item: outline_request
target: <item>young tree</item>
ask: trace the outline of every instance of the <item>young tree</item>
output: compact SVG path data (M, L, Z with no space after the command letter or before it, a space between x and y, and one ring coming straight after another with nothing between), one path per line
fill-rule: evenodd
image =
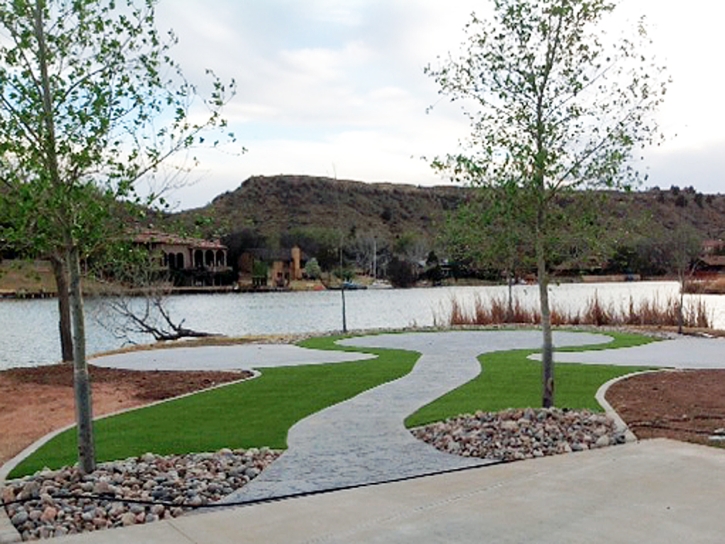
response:
M519 187L514 183L499 187L481 187L470 200L457 209L448 219L444 231L445 240L449 250L456 260L471 260L476 268L496 272L506 278L508 287L507 306L507 322L513 321L513 285L518 274L530 270L532 265L530 236L531 218L526 216L528 208L515 196Z
M667 246L670 257L670 269L677 274L679 285L680 283L680 294L678 304L678 334L682 334L684 323L684 296L686 291L687 283L692 277L695 271L695 265L697 257L702 253L702 238L695 230L692 226L681 222L670 234Z
M143 179L153 184L165 176L160 167L178 152L191 149L203 141L200 135L205 128L225 126L219 112L234 90L213 77L211 97L197 104L195 88L183 79L183 75L168 53L175 36L164 37L154 26L156 0L109 0L7 0L0 2L0 178L5 185L3 209L14 208L18 212L4 234L15 239L25 239L35 251L54 255L66 265L73 336L73 355L80 468L87 473L95 469L92 429L91 393L85 354L85 322L81 282L81 263L95 247L121 234L111 226L110 203L122 200L138 200L136 186ZM185 170L183 165L172 165L176 172ZM152 191L149 201L159 196Z
M558 196L589 187L628 188L639 180L631 162L634 151L656 139L656 124L649 115L663 99L667 82L660 78L661 70L645 59L646 33L641 21L634 36L613 41L599 26L616 5L605 0L493 0L493 16L485 19L474 16L466 28L468 36L461 58L450 57L438 67L425 69L440 85L440 93L462 102L473 129L465 151L433 160L433 166L450 174L453 179L494 186L515 182L518 186L517 197L533 219L531 236L535 250L543 333L543 406L551 406L554 401L554 384L551 324L548 289L551 263L549 245L556 218L551 215Z

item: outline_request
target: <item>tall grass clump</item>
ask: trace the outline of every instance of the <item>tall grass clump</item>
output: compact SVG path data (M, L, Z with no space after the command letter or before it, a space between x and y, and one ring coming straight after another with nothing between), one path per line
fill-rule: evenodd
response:
M551 313L552 325L637 326L677 326L679 302L678 297L670 297L662 301L658 298L642 300L636 303L631 296L628 302L617 306L613 303L604 304L595 293L587 302L582 311L564 311L552 305ZM493 297L486 301L476 294L472 308L466 308L455 296L451 299L447 314L448 320L436 318L436 322L446 322L450 326L472 325L483 326L503 324L519 324L538 325L542 321L539 311L532 307L525 307L518 298L513 298L510 309L506 297ZM683 309L683 326L690 328L711 328L712 318L703 299L687 301Z

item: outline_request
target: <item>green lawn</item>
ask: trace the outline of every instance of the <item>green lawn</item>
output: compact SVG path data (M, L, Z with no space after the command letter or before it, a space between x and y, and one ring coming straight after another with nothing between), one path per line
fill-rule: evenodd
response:
M405 351L365 349L359 350L378 355L377 359L354 362L265 369L259 378L96 421L94 425L97 457L98 461L116 460L151 452L162 454L214 451L225 447L242 448L266 446L277 449L285 449L288 429L301 419L328 406L341 402L377 385L396 379L410 372L420 354ZM76 463L76 431L72 428L50 441L12 471L11 478L33 473L44 467L55 468ZM302 345L319 349L356 350L332 346L336 338L326 337L307 340Z
M343 351L361 351L377 355L376 359L355 362L265 369L261 377L155 406L137 410L95 422L96 453L99 462L137 456L146 452L169 454L267 446L276 449L284 449L289 428L304 417L381 384L401 377L410 372L420 354L408 351L341 347L333 343L341 337L312 338L300 344L305 347ZM404 424L409 427L479 410L493 411L513 407L539 406L541 393L540 364L525 358L536 350L518 350L488 354L479 358L484 370L480 376L410 416ZM593 397L597 388L610 378L635 371L640 368L561 364L556 366L557 405L573 408L600 409ZM72 428L50 441L12 471L11 478L33 473L44 467L55 468L76 463L76 431ZM652 340L638 335L613 334L614 343L587 349L601 349L642 344Z
M541 363L526 358L540 350L515 350L485 354L478 358L483 368L478 377L420 409L406 419L405 425L409 428L447 419L460 414L482 411L497 411L513 408L541 406L542 385L541 380ZM642 367L628 367L605 365L555 364L555 406L576 409L602 410L595 398L596 391L605 382L615 377L646 369ZM572 351L595 350L630 347L651 342L651 338L633 334L606 332L615 339L607 344L586 347L564 348L559 351Z

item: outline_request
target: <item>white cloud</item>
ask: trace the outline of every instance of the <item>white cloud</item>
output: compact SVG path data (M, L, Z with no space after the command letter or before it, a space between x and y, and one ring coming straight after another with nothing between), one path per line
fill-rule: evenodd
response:
M468 126L458 106L438 97L436 83L422 73L424 66L458 50L464 38L462 29L474 10L484 17L487 3L476 0L310 0L305 2L293 0L217 0L212 6L200 0L162 0L158 10L160 27L174 26L181 41L174 54L192 81L204 80L203 68L211 68L224 79L234 77L239 84L238 95L225 111L231 128L250 152L242 157L202 154L202 169L195 175L204 182L178 193L184 206L203 204L218 193L237 187L248 175L284 173L332 175L334 163L340 178L433 184L440 181L418 157L455 151L457 142L467 136ZM669 139L664 146L647 154L647 162L659 185L699 185L714 190L721 186L722 161L717 160L725 114L720 96L725 78L714 57L725 49L725 36L719 29L723 8L708 0L691 0L686 6L654 0L632 0L619 4L624 16L632 21L642 12L648 15L658 56L667 66L674 80L659 119ZM435 107L428 116L425 109L435 103Z

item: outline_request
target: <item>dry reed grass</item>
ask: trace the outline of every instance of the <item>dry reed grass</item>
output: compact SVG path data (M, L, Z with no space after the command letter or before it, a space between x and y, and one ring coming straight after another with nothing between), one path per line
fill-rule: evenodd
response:
M552 306L551 319L553 325L637 326L676 326L678 322L679 299L672 297L661 301L657 298L636 303L631 297L629 302L618 307L613 304L606 305L601 302L596 294L588 300L583 312L565 312ZM470 325L527 324L536 325L541 323L541 314L536 308L526 307L516 297L512 302L512 310L509 316L507 300L503 297L494 297L484 303L480 296L475 296L473 310L465 308L457 298L451 299L447 322L448 326ZM683 325L689 328L711 328L711 317L703 300L688 301L684 306Z
M712 279L696 280L686 282L685 287L685 292L692 294L709 294L720 295L725 294L725 278L721 277L717 277Z

